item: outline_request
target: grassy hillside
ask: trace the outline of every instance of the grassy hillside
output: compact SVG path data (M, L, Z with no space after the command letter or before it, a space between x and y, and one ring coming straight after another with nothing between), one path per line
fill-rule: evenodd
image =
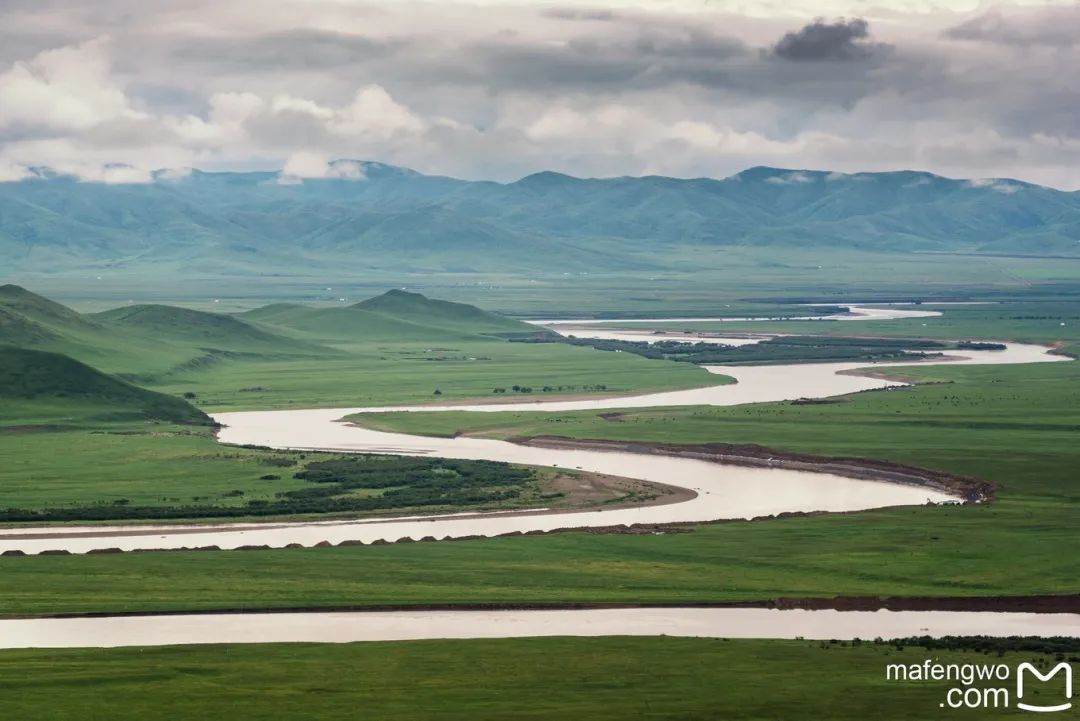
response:
M90 409L99 416L122 417L208 425L212 423L209 417L182 399L140 388L108 375L63 355L35 350L0 347L0 398L6 407L0 413L0 420L25 413L28 402L43 401L47 405L57 401L68 402L85 411Z
M315 307L297 304L275 304L240 314L242 319L258 322L281 333L289 333L296 337L310 338L329 343L346 344L385 342L456 340L478 339L474 334L372 312L356 306L332 307Z
M34 345L69 335L81 333L92 333L101 329L97 325L67 307L31 292L17 285L8 284L0 286L0 343L14 345Z
M354 304L341 307L316 307L299 304L281 303L261 307L239 314L243 319L290 331L294 334L347 343L362 341L465 340L472 336L489 336L506 337L532 335L543 331L527 323L486 311L472 305L428 298L421 294L396 289Z
M427 298L422 294L396 289L356 304L354 308L372 312L385 316L444 329L452 329L473 333L505 336L510 335L534 335L541 330L526 323L489 312L472 305Z
M250 350L254 347L285 351L292 350L312 350L287 338L267 332L231 315L219 314L171 306L148 304L142 304L117 308L88 316L99 322L135 331L142 334L150 334L157 338L208 345L217 348Z
M490 396L494 387L526 386L539 388L563 386L566 392L627 392L645 388L666 389L704 385L712 379L701 369L584 349L560 347L526 348L502 337L543 332L530 325L467 305L430 299L418 294L393 291L355 305L323 307L295 304L274 304L234 316L161 305L126 306L86 316L16 286L7 286L0 298L0 308L12 322L0 326L0 344L62 353L141 385L172 394L196 393L200 406L224 408L373 405L430 401L438 390L443 399Z
M109 372L121 374L144 383L175 369L217 361L224 357L257 361L268 358L333 354L331 350L271 333L231 316L162 305L134 305L90 315L84 315L18 286L0 286L0 346L24 347L62 353Z
M236 408L361 405L412 402L491 395L494 387L564 385L568 392L616 392L648 387L685 387L707 382L703 370L578 349L535 350L488 334L533 327L464 305L430 300L414 294L374 300L375 310L352 306L324 308L281 304L260 309L246 318L159 305L128 306L87 316L16 286L0 289L0 310L7 322L0 326L0 492L0 508L47 512L68 519L246 514L247 503L266 504L256 511L296 512L299 507L283 505L306 484L291 476L304 461L287 458L292 470L281 472L276 454L221 447L211 435L208 417L179 396L208 408ZM365 504L335 495L324 507L299 509L313 513ZM381 494L382 490L361 489L352 495Z

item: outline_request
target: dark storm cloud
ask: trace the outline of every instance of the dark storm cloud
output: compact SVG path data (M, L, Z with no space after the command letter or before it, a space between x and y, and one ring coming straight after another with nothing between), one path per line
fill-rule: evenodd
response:
M459 46L445 61L420 64L405 62L393 71L445 82L482 85L496 91L525 89L540 93L595 89L607 92L645 89L678 83L709 85L725 74L729 64L751 56L751 49L739 40L696 28L681 27L651 28L629 26L625 31L614 36L598 34L579 36L559 44L538 42L518 37L496 37Z
M869 35L869 24L865 19L841 20L831 23L818 19L798 30L786 34L773 47L771 51L774 56L790 61L847 61L865 59L885 50L889 46L867 42Z

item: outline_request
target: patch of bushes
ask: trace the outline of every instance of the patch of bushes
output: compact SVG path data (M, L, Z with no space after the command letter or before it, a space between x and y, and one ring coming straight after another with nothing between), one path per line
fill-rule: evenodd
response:
M552 341L521 341L526 342L560 342L607 351L632 353L648 358L704 364L737 363L742 364L803 361L848 361L915 360L933 355L924 351L946 351L950 346L937 341L913 339L855 338L817 336L782 336L768 339L756 344L733 346L718 342L703 341L690 343L667 339L651 342L567 337Z
M535 478L534 470L499 462L358 455L349 457L312 462L293 477L310 483L303 488L280 492L273 500L253 499L240 506L188 505L156 506L135 506L125 499L119 503L36 510L9 508L0 510L0 522L94 521L127 519L148 520L216 518L359 512L411 507L487 505L518 498ZM230 498L242 496L244 491L233 490L223 495ZM265 474L262 480L279 480L279 475Z
M258 462L260 465L285 468L297 465L297 460L293 458L281 456L269 456L260 458Z

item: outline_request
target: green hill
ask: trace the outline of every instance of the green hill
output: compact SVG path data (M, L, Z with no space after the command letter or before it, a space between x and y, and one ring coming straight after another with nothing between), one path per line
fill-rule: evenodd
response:
M112 309L92 315L94 319L103 323L153 335L159 338L193 343L218 349L246 351L264 350L297 351L311 351L311 347L256 327L234 316L163 305L143 304Z
M0 285L0 344L21 345L33 345L49 342L65 336L91 333L101 330L99 326L67 307L15 285Z
M112 372L134 371L154 364L167 366L179 355L159 338L143 337L96 321L56 302L15 285L0 286L0 347L8 346L34 349L64 354L97 367L103 367Z
M481 336L503 337L536 333L538 329L526 323L488 312L471 305L430 299L420 294L395 289L384 294L350 306L321 308L289 303L264 306L239 315L244 319L328 342L339 341L449 341Z
M245 319L254 321L283 333L287 332L301 338L308 338L326 343L432 341L449 341L458 340L471 334L416 323L364 310L353 306L322 308L300 305L275 304L241 314Z
M182 399L140 388L96 370L85 364L60 354L26 349L0 347L0 401L59 401L82 407L91 406L96 415L124 416L191 424L209 425L213 422L207 415Z
M0 286L0 346L21 347L64 354L97 368L145 383L171 371L228 358L252 361L304 357L324 357L337 354L334 350L259 328L234 316L160 305L138 305L119 308L91 315L82 315L62 305L17 286Z
M414 323L446 329L455 329L471 333L497 335L529 333L537 333L535 326L480 309L468 304L431 299L421 294L395 289L356 304L352 307Z

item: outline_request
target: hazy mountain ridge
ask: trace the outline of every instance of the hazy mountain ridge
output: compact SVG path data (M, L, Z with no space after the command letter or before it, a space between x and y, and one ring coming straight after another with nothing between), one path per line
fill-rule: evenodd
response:
M916 171L848 174L756 167L722 180L659 177L582 179L546 171L506 184L429 176L383 164L366 163L364 180L325 179L283 182L277 173L192 173L143 185L101 185L52 176L0 184L0 261L15 271L49 272L77 267L136 268L154 264L161 268L215 273L272 272L295 267L481 271L549 268L554 261L567 268L646 267L665 265L670 251L685 247L785 245L891 251L929 251L1080 256L1080 195L1012 180L955 180Z

